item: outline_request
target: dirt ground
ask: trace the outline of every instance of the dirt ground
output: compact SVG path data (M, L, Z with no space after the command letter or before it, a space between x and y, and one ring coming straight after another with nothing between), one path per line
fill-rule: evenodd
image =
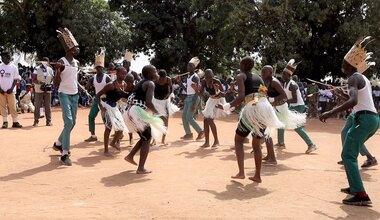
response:
M50 148L63 128L60 109L53 109L53 127L46 127L44 119L40 121L39 127L33 128L33 114L20 114L19 121L24 125L22 129L0 129L0 145L2 153L0 169L0 219L307 219L380 219L379 166L361 171L365 186L373 202L373 207L354 207L342 205L341 200L347 196L339 192L340 188L348 186L344 170L336 163L341 156L340 129L344 121L333 119L324 124L315 119L309 120L306 129L319 149L313 154L305 156L306 145L294 131L286 131L285 136L287 148L281 151L276 150L279 164L275 166L263 166L262 184L256 184L247 179L239 181L230 180L230 176L237 173L237 166L234 153L230 148L233 144L233 140L237 117L233 115L221 121L216 121L222 146L215 150L198 148L203 142L179 140L184 133L179 114L170 120L168 140L169 146L156 146L152 148L145 167L154 172L146 176L134 174L136 167L124 161L124 157L130 149L126 140L122 141L122 151L111 158L103 157L103 132L104 128L98 115L96 123L99 142L89 144L83 141L89 136L87 120L89 109L79 109L77 124L72 133L72 167L61 166L59 162L59 155ZM246 173L252 176L254 169L254 163L250 145L246 146ZM379 132L367 144L370 151L380 159ZM360 157L359 162L361 165L365 158Z

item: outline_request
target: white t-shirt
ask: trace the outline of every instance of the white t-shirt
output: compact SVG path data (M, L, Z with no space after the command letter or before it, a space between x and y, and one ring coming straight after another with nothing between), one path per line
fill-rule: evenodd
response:
M79 68L78 66L78 62L75 58L74 61L74 66L69 63L65 57L64 57L60 59L64 62L65 66L64 70L62 71L60 76L61 80L58 91L69 95L74 95L78 93L78 84L77 86L78 81L77 76L78 78L78 72Z
M0 86L3 91L6 91L10 89L11 88L14 81L15 80L19 80L20 78L18 69L14 64L10 63L7 65L3 63L1 64L0 65Z

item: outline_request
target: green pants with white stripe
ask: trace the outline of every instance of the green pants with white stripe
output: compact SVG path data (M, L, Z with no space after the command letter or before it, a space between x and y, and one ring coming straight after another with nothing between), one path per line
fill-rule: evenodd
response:
M353 121L346 121L351 124L351 125L347 132L343 145L343 148L341 156L344 163L345 169L349 184L350 190L352 192L365 192L364 187L360 175L357 160L358 155L361 148L363 148L364 144L370 137L374 135L377 130L379 126L379 116L372 114L353 114Z

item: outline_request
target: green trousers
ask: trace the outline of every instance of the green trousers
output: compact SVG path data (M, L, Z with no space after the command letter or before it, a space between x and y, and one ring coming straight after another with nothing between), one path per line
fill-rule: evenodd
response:
M346 138L348 131L352 126L354 123L355 118L354 114L350 114L347 118L343 128L341 132L341 142L343 147L344 143L344 142ZM365 156L369 154L369 153L365 145L364 144L360 147L359 151L362 156Z
M99 107L96 99L94 99L92 106L89 113L88 119L89 127L89 131L92 132L90 133L95 132L95 119L97 116L99 112Z
M345 169L349 184L350 190L352 192L365 192L364 187L360 175L357 160L358 155L361 148L363 148L364 144L370 137L374 135L377 130L379 126L379 116L370 114L352 114L353 120L351 121L346 120L346 123L351 123L351 125L347 131L343 145L343 148L341 156L344 163Z
M184 104L182 116L182 121L184 129L186 134L191 134L191 133L190 125L195 129L197 133L199 133L203 131L201 127L199 125L194 118L195 113L196 112L191 110L191 106L195 103L192 102L197 102L194 104L199 105L200 99L199 97L193 100L193 96L187 96L184 102Z
M69 151L70 149L70 138L71 132L75 125L78 105L78 101L79 97L77 94L73 95L65 94L61 92L58 95L62 111L62 115L64 123L64 127L58 139L62 144L62 149L65 150Z
M311 145L313 145L313 143L305 131L303 127L299 127L299 128L294 129L301 138L305 141L308 146ZM283 129L278 129L278 143L283 144L284 144L284 136L285 130ZM306 112L305 111L305 107L304 105L300 105L298 106L290 106L289 109L292 110L302 113Z

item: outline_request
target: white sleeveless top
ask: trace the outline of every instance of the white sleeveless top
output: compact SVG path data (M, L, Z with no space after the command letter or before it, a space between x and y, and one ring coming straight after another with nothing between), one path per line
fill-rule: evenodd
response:
M286 84L285 82L284 86L284 90L287 96L288 100L294 98L292 97L292 93L289 89L289 88L291 84L294 85L298 85L292 80L291 80ZM297 97L297 103L290 103L289 106L295 106L304 105L304 101L303 101L301 93L299 87L296 91Z
M195 74L195 72L192 76L187 78L186 89L186 94L189 95L194 95L196 93L194 89L193 89L191 85L195 83L192 81L192 80Z
M105 86L107 84L106 79L107 79L107 75L105 74L103 74L103 77L101 82L99 84L96 79L97 78L96 75L93 77L93 83L95 90L96 94L100 92Z
M362 89L358 90L358 100L357 104L353 107L353 111L356 112L365 110L377 113L377 111L374 105L372 94L371 84L369 80L363 74L362 76L364 80L365 80L366 84ZM358 74L360 73L356 73L354 74Z
M60 58L64 62L65 66L64 70L60 73L61 80L58 91L59 92L70 95L74 95L78 93L78 84L77 86L78 80L78 72L79 68L78 66L78 62L75 58L73 61L74 61L74 66L69 63L65 57Z

